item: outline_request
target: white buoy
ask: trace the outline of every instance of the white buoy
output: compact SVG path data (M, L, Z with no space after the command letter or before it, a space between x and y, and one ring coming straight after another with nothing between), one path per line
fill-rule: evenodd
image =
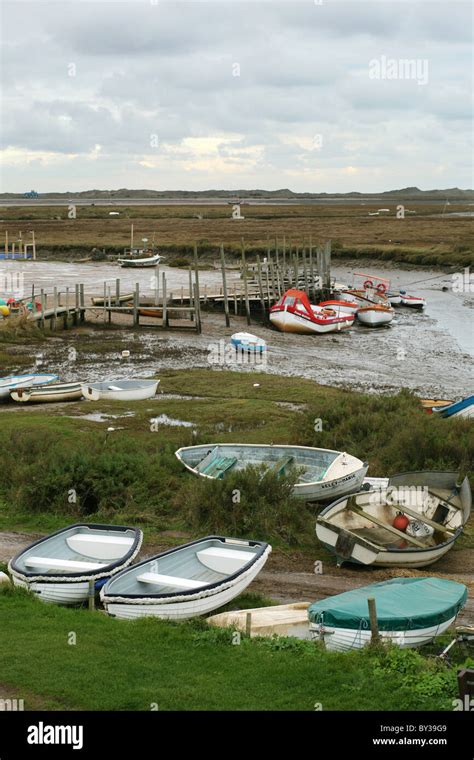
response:
M3 572L0 572L0 584L5 584L10 583L10 579L8 575Z

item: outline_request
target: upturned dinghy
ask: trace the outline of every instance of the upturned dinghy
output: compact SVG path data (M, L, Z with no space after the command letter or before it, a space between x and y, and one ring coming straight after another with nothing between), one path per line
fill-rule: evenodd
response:
M104 382L82 384L82 393L85 398L92 401L103 400L141 400L150 398L155 396L160 380L123 380L117 379Z
M52 383L49 385L25 388L20 386L10 391L10 396L14 401L24 403L49 403L80 400L83 397L81 383Z
M349 454L331 450L300 446L219 443L180 448L176 453L177 458L192 472L202 477L218 479L223 478L227 473L242 470L249 466L264 466L280 475L290 472L290 468L295 468L298 476L294 489L294 495L308 501L329 500L335 496L357 491L361 486L368 468L368 464Z
M430 642L452 625L467 599L467 588L462 584L445 579L428 577L424 578L397 578L356 589L313 603L308 610L310 633L313 638L323 640L328 650L346 651L361 648L371 642L371 635L368 600L372 597L375 601L379 633L382 640L387 640L403 648L417 647Z
M263 542L232 539L219 536L209 536L165 552L132 566L107 582L101 591L101 599L108 613L115 617L132 619L147 616L179 620L205 614L229 602L246 588L261 570L271 552L271 546Z
M263 353L267 347L265 340L247 332L239 332L231 335L231 344L238 350L245 351L249 353Z
M0 379L0 402L9 399L11 391L19 387L26 388L30 388L34 386L46 384L58 380L58 376L54 374L31 374L27 375L21 375L5 377Z
M74 604L87 600L90 581L96 581L109 578L129 565L140 551L143 535L141 530L129 527L97 524L75 524L54 533L47 537L35 542L15 556L10 562L8 568L14 584L28 588L44 601L62 604Z
M458 480L457 472L427 472L401 473L380 482L380 486L338 500L326 507L317 517L316 526L317 537L326 548L336 555L338 566L345 561L365 565L418 568L430 565L449 551L459 537L470 515L472 502L471 490L468 478Z
M474 418L474 394L461 400L443 405L432 406L431 411L438 414L443 418L454 417Z

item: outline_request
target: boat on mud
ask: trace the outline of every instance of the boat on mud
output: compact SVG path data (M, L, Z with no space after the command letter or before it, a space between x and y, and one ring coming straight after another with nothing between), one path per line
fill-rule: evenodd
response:
M271 546L264 542L229 538L221 536L209 536L166 551L132 566L112 578L101 590L101 600L108 614L119 618L134 619L146 616L152 616L166 619L181 620L209 613L234 599L253 581L265 564L271 552Z
M250 353L263 353L267 348L265 340L247 332L239 332L233 334L231 337L231 343L236 349Z
M462 533L471 511L472 495L468 477L460 478L456 472L421 471L395 475L387 480L382 479L379 486L336 500L319 514L316 521L316 534L321 543L335 556L339 566L344 562L376 566L417 568L427 566L435 562L450 550Z
M90 583L107 579L130 564L139 552L143 537L142 531L135 528L121 526L94 524L75 524L60 530L33 543L15 556L8 565L8 570L15 585L27 588L44 601L62 604L73 604L83 602L88 598Z
M230 472L245 470L249 466L266 468L280 475L288 474L292 468L296 471L297 478L293 490L294 495L307 501L331 500L334 496L355 492L361 487L368 468L368 464L347 453L331 450L300 446L250 444L211 443L202 445L181 448L176 451L176 457L191 473L205 478L220 479Z
M93 383L81 383L82 394L85 398L92 401L105 400L144 400L155 396L160 380L127 380L113 379L115 380Z
M433 406L431 411L444 418L457 417L474 418L474 395L472 395L460 400L442 405L437 404Z
M363 324L370 327L378 327L389 324L393 319L395 315L393 307L389 305L379 304L373 304L360 307L357 312L357 319Z
M345 651L362 648L370 643L372 637L368 604L369 597L375 601L378 631L382 641L388 641L402 648L413 648L428 643L450 627L467 601L467 588L463 584L442 578L428 577L411 577L407 578L395 578L348 591L313 603L308 609L310 635L314 639L322 640L328 650Z
M352 313L337 313L332 309L325 309L320 306L310 304L308 297L304 291L292 289L286 291L278 302L270 308L269 318L271 323L281 331L290 333L311 334L319 334L340 331L351 327L356 316Z
M58 376L54 374L30 374L28 375L21 375L5 377L0 379L0 402L2 401L9 400L11 391L21 387L25 389L35 386L42 385L58 380Z
M10 396L14 401L22 403L50 403L81 400L83 396L81 382L74 383L52 383L47 385L34 387L17 387L10 391Z
M131 258L119 258L118 261L121 267L140 268L152 267L157 266L164 257L158 254L154 255L140 258L129 257Z

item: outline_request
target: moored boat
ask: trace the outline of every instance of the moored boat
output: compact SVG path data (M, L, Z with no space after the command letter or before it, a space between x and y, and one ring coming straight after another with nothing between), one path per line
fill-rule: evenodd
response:
M267 347L265 340L247 332L240 332L232 334L231 338L231 342L234 347L239 350L251 353L263 353Z
M30 388L34 386L43 385L54 381L58 379L58 376L54 374L31 374L27 375L21 375L5 377L0 379L0 401L9 399L11 391L19 387L26 388Z
M347 453L331 450L300 446L219 443L179 448L176 452L176 456L190 472L201 477L221 480L228 472L243 470L250 466L266 468L280 475L287 473L293 468L297 470L297 479L294 486L294 495L307 501L320 501L332 499L336 495L341 495L357 491L361 486L368 468L368 464Z
M450 627L467 601L467 588L462 584L441 578L427 577L411 577L407 578L396 578L349 591L313 603L308 609L310 633L313 638L322 640L328 650L345 651L361 648L371 642L371 631L368 598L374 599L380 638L403 648L418 647L431 641Z
M15 585L28 588L42 600L62 604L73 604L85 601L88 596L90 583L107 579L130 564L139 552L143 536L140 529L121 526L94 524L75 524L54 533L33 543L14 557L8 565L9 572Z
M141 400L151 398L155 395L160 380L128 380L114 379L105 382L89 383L82 383L81 386L83 395L86 399L94 401L105 399L108 400Z
M82 389L80 381L75 383L53 383L44 386L30 387L16 387L10 391L10 396L14 401L24 403L49 403L78 400L82 398Z
M471 512L472 500L471 490L468 478L460 478L457 473L424 471L395 475L386 481L382 480L379 487L336 500L322 511L317 517L316 528L317 537L326 548L335 555L338 565L347 562L365 565L418 568L430 565L449 551L461 534Z
M394 309L391 306L379 304L371 304L373 305L364 306L358 309L357 314L357 319L364 325L372 327L379 327L390 323L393 319L395 315Z
M435 404L432 408L432 412L439 414L442 418L456 417L474 418L474 395L472 395L460 400L442 405Z
M284 332L307 334L336 332L351 327L354 321L354 314L335 314L334 310L327 310L311 304L306 294L302 291L291 289L286 291L279 301L271 307L269 316L272 324L280 330Z
M155 255L146 257L138 258L119 258L118 261L121 267L141 268L148 267L152 267L158 265L164 257L157 254Z
M423 309L426 305L426 301L423 297L411 295L407 294L405 290L400 290L401 305L407 307L419 309Z
M241 593L252 581L264 566L271 552L271 546L263 542L215 536L209 536L169 550L136 564L117 575L104 585L101 591L101 599L107 612L114 617L133 619L145 616L153 616L168 619L181 620L205 614L224 605Z
M360 307L357 302L340 299L334 299L321 302L318 305L318 307L328 311L333 310L337 315L342 314L356 314L356 313Z

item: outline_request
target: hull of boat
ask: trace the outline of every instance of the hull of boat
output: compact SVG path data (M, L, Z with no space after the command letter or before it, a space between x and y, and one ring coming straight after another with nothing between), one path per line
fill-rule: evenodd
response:
M26 588L43 601L50 603L64 605L73 605L82 603L88 600L89 586L89 582L65 583L42 583L36 582L28 583L14 576L12 579L15 586Z
M237 333L231 336L231 343L236 349L250 353L262 353L267 349L266 342L262 339L249 333Z
M29 374L31 375L17 376L13 376L6 378L2 378L0 381L0 401L4 401L9 400L11 391L20 388L30 388L52 382L58 379L58 375L48 374L39 375L35 374Z
M425 299L412 296L401 296L401 305L407 307L418 309L422 309L425 307L426 303Z
M306 316L301 315L282 310L270 312L270 322L282 332L305 334L320 334L336 332L346 329L352 326L354 319L347 315L326 320L314 321Z
M327 650L344 652L349 650L362 648L371 642L371 631L366 629L359 629L339 628L312 623L310 623L310 634L313 639L323 640ZM395 631L381 631L380 636L383 641L392 643L402 648L415 648L428 643L448 629L455 621L456 615L437 625L415 630Z
M92 401L105 400L144 400L155 396L160 380L151 384L143 387L131 388L126 388L122 389L113 387L113 383L111 383L111 387L102 389L95 388L94 385L82 384L82 395L87 399Z
M141 268L154 267L158 265L162 257L158 256L146 258L138 259L117 259L121 267L137 268Z
M461 400L440 406L437 405L432 407L432 411L445 418L452 417L457 417L474 418L474 396L470 396Z
M263 567L267 559L267 555L263 555L252 567L251 571L247 576L243 577L230 587L217 592L211 595L185 601L168 602L165 600L160 603L126 603L104 602L107 612L112 616L125 619L134 619L150 616L173 620L183 620L198 616L205 615L226 604L244 591L255 578Z
M388 324L394 319L394 311L375 307L362 307L357 313L358 320L364 325L372 327L379 327Z
M19 389L11 391L11 396L14 401L21 403L49 403L69 401L74 401L82 398L82 390L80 382L73 384L63 385L55 387L53 386L43 388L33 389Z

